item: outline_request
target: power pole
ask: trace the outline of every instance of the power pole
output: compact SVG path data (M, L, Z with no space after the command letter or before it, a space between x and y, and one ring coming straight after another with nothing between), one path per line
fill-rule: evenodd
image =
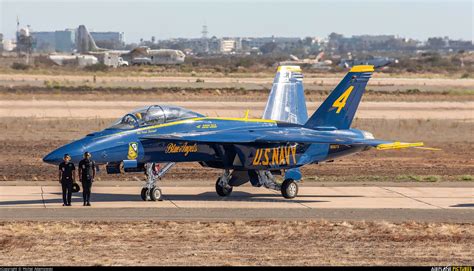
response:
M201 35L202 33L202 39L207 39L208 32L207 27L207 25L203 25L202 28Z

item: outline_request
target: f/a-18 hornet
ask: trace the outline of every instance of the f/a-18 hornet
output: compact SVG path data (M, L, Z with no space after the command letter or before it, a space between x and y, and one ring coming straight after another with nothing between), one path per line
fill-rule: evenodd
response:
M224 197L231 194L233 187L250 182L253 186L279 190L284 198L295 198L298 192L298 182L303 178L299 168L305 165L331 161L341 157L375 148L381 150L423 146L423 142L407 143L375 139L370 132L351 128L351 124L369 79L374 70L373 66L362 65L353 67L315 112L308 118L304 95L301 69L297 66L279 66L267 104L261 119L248 118L248 114L243 118L209 117L180 107L168 105L154 105L140 108L125 115L103 131L93 133L59 148L44 157L43 162L54 164L59 163L64 154L68 153L76 164L86 150L92 154L97 164L106 165L106 171L110 174L129 172L145 172L147 181L141 192L142 200L160 200L162 193L157 183L172 166L180 162L197 162L204 167L216 168L224 170L215 185L217 194ZM283 178L275 178L279 174Z

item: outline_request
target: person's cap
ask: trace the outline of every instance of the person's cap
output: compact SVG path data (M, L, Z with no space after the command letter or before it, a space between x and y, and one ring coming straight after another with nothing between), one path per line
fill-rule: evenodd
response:
M64 154L64 157L62 158L71 158L69 154Z
M91 154L90 153L86 151L85 153L84 151L84 156L90 156Z

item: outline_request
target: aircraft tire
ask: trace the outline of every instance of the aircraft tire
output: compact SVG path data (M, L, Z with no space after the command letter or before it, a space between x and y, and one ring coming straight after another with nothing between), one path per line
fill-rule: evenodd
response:
M219 177L216 182L216 186L215 184L217 194L222 197L224 197L228 196L232 193L232 189L231 185L229 188L222 187L219 183L220 181L220 177Z
M161 189L160 189L156 187L155 187L150 190L150 200L153 201L161 201L162 199L162 193Z
M281 186L281 192L283 197L287 199L292 199L296 197L298 193L298 186L296 182L292 179L285 179Z
M143 187L141 191L141 197L143 201L147 201L148 199L147 192L148 194L148 188L144 187Z

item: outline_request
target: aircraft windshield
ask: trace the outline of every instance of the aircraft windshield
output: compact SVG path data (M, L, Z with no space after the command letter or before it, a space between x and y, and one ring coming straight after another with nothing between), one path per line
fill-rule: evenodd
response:
M137 109L127 114L115 122L109 129L130 129L153 125L155 125L181 120L198 117L204 117L200 114L180 107L175 106L159 105L152 105L154 106L145 107Z

